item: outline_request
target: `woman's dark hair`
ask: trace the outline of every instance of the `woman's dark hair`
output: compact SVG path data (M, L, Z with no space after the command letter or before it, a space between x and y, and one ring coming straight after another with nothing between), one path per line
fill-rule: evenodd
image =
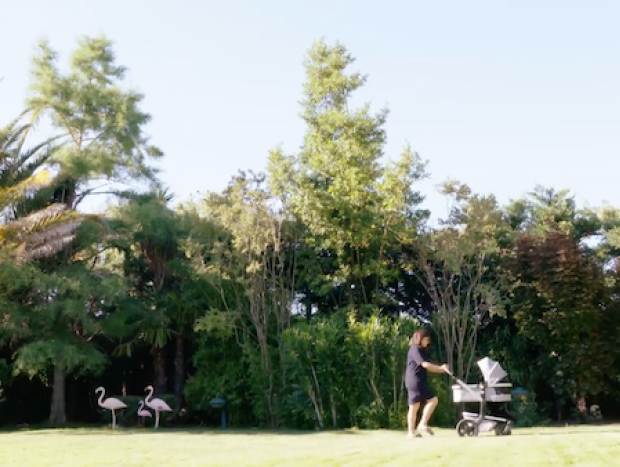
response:
M421 328L414 332L414 333L409 342L410 346L417 345L419 346L422 341L425 337L427 337L431 338L431 335L430 331L425 328Z

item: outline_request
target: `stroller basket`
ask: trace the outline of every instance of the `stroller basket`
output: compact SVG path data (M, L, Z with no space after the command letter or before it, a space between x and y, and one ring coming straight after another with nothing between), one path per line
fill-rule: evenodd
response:
M453 402L457 403L478 402L482 402L482 397L480 388L478 384L457 384L452 386ZM499 383L495 385L486 387L485 396L485 400L488 402L494 402L498 403L503 402L511 402L511 397L510 388L512 388L512 384L508 383Z

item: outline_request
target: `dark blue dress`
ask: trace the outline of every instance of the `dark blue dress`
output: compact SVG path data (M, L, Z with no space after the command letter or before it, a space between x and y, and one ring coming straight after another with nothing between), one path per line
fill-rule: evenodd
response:
M428 385L427 380L427 370L422 367L422 363L429 361L428 356L426 351L417 345L412 345L408 351L407 364L405 379L405 383L408 393L408 401L409 406L422 401L426 401L435 397L433 392Z

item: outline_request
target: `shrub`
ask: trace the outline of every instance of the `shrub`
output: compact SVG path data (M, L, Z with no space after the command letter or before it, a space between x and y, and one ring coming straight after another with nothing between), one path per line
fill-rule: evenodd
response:
M293 429L338 429L354 427L366 429L404 428L406 424L407 400L404 378L409 338L419 325L415 320L408 318L393 320L375 315L362 322L356 321L343 314L335 314L327 318L315 318L311 322L297 321L282 334L282 354L275 351L277 344L273 343L273 368L276 375L273 380L278 386L274 393L275 410L281 426ZM186 384L185 395L190 411L201 411L210 424L219 424L219 414L207 405L212 397L224 397L228 402L229 424L239 426L256 426L264 417L264 374L261 378L250 369L260 367L249 360L260 356L258 350L247 349L241 350L234 337L205 333L200 341L200 347L194 358L195 374ZM456 410L451 401L450 383L446 376L430 375L429 380L440 401L432 422L439 426L455 426Z
M548 423L548 419L540 414L539 408L534 394L530 394L513 400L512 405L512 409L516 419L515 425L521 427L530 427L543 425Z
M200 418L203 423L214 425L219 425L220 416L218 410L210 408L209 401L216 397L221 397L227 400L226 408L229 426L249 426L255 424L255 418L253 414L253 399L250 380L251 374L248 370L241 349L236 343L234 337L208 336L204 334L198 339L199 347L192 360L197 372L186 382L184 391L187 405L192 416Z

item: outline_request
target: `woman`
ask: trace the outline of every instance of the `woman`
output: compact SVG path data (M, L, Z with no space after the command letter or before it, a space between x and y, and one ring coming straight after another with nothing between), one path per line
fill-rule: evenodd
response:
M410 347L408 353L406 373L405 378L405 384L408 391L408 402L409 406L407 418L408 432L409 437L420 437L419 432L424 432L432 436L434 434L432 430L428 425L430 419L439 401L428 385L427 380L427 372L440 374L449 372L449 368L446 364L439 366L433 364L428 361L428 357L427 350L430 345L431 337L429 331L423 328L416 331L413 335L410 341ZM417 430L414 428L417 415L420 405L424 400L425 406Z

